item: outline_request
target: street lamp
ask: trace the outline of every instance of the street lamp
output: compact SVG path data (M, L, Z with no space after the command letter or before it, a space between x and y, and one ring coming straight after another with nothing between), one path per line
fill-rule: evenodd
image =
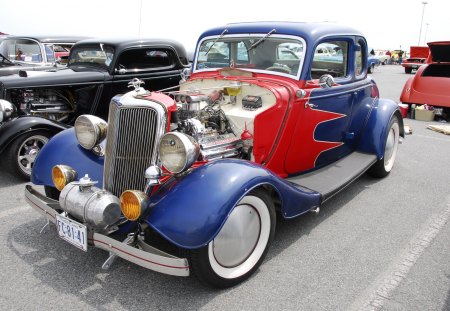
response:
M423 22L424 15L425 5L429 3L426 1L422 1L423 7L422 13L422 17L420 26L419 39L418 45L420 46L421 37Z
M429 23L426 23L426 26L424 38L424 43L426 44L427 43L427 39L425 38L427 38L427 34Z

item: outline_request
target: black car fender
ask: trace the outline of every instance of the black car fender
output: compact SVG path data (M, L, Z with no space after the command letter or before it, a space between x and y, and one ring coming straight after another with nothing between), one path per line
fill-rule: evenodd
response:
M4 123L0 127L0 154L18 137L28 132L40 130L44 130L47 131L53 135L57 133L70 127L70 126L59 122L39 117L29 116L21 116Z

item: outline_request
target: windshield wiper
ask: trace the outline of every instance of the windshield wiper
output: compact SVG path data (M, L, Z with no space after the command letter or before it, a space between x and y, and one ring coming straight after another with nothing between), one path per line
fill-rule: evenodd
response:
M275 30L277 29L273 29L268 33L264 36L264 37L260 39L248 48L247 51L248 52L256 47L261 43L268 37L277 31Z
M225 34L226 33L228 32L228 29L225 29L221 34L219 37L217 37L208 49L205 54L205 56L208 55L208 54L217 41L222 38Z

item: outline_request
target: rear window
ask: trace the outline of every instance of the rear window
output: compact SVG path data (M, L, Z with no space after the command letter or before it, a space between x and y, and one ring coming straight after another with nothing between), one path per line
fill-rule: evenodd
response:
M120 55L118 65L123 68L130 70L136 69L140 70L145 69L155 69L159 68L172 66L174 65L174 61L169 52L165 50L161 49L131 49L124 52Z

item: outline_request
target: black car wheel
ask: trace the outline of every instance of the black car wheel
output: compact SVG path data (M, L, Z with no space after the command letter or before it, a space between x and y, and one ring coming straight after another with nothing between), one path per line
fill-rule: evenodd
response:
M368 171L369 175L375 177L380 178L384 177L388 175L392 169L396 158L398 147L400 133L400 129L398 117L394 115L391 120L388 132L386 136L384 157L376 162Z
M8 166L11 173L16 174L21 178L29 180L31 175L31 171L36 157L42 148L48 141L51 135L47 132L43 131L32 131L34 132L29 132L18 137L14 141L10 146L7 151L7 161L9 164Z
M412 68L410 67L405 67L405 73L409 74L412 73Z
M254 190L242 198L240 202L236 205L218 234L209 244L204 247L197 250L193 250L189 252L190 263L193 272L202 283L215 287L224 288L236 285L246 279L259 267L263 260L273 239L275 230L275 211L273 203L267 193L261 190Z
M375 65L373 64L371 65L370 65L368 69L368 73L370 73L370 74L374 72L374 69Z

